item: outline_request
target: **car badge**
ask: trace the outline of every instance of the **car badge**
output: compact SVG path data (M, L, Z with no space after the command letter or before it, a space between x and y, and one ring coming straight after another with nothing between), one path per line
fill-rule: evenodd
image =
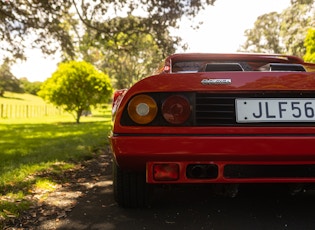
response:
M201 84L206 85L220 85L231 84L232 82L232 80L230 79L203 79L201 82Z

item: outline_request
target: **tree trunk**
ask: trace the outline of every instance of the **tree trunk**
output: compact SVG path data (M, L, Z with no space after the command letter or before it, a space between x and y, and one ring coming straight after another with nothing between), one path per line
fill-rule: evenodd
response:
M77 113L76 119L76 123L79 124L80 122L80 118L82 114L82 110L78 110Z

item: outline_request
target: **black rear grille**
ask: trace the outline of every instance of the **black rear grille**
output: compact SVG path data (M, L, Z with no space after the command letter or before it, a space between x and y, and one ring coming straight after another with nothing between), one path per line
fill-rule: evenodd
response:
M229 126L231 125L236 126L249 126L252 124L240 124L236 122L235 103L236 98L315 98L315 92L257 92L255 93L235 93L231 94L225 93L226 94L210 93L196 93L195 110L195 126ZM255 123L254 126L265 125L273 126L296 125L303 125L303 123L262 123L264 124ZM305 125L314 125L314 123L305 123Z
M216 95L206 94L196 94L196 111L195 115L196 119L196 123L198 126L215 125L227 125L235 123L235 97L231 96Z

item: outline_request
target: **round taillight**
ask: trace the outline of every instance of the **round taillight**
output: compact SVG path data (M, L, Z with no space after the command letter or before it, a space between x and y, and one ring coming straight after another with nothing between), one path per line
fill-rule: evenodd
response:
M174 95L167 98L162 105L162 114L165 120L170 123L173 124L182 124L188 120L190 116L191 112L191 107L189 102L185 97L178 95Z
M135 123L142 124L147 124L151 122L156 116L158 110L157 105L154 99L151 97L147 95L141 94L143 95L138 95L136 96L129 102L128 107L128 113L130 117Z

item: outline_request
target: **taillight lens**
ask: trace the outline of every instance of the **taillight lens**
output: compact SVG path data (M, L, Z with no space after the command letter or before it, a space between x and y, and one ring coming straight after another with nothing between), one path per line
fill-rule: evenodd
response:
M174 181L179 179L179 165L175 163L163 163L161 164L157 164L153 165L153 176L154 180L159 181Z
M170 123L172 124L176 124L176 125L185 123L189 118L191 113L191 107L189 102L184 96L178 95L174 95L167 98L162 105L162 114L165 120Z
M129 102L128 107L128 113L130 117L135 123L142 124L147 124L151 122L156 116L158 110L157 105L154 99L151 97L147 95L142 94L136 96Z

